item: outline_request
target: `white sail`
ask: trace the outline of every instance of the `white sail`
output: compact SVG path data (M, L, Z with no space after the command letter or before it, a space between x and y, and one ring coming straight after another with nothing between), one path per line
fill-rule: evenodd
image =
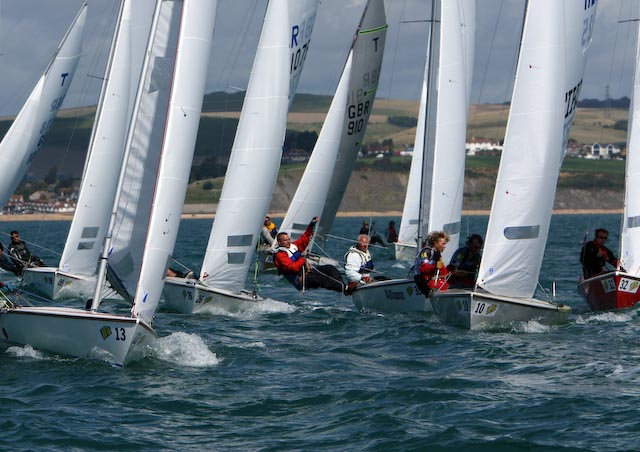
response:
M145 244L141 273L134 299L133 315L148 322L152 320L158 305L168 264L169 257L173 250L180 222L181 214L188 183L202 107L216 12L217 0L185 0L180 28L182 33L179 39L169 109L162 148L161 161L149 226Z
M236 134L221 195L200 274L201 280L207 286L238 292L243 288L256 247L260 228L267 211L276 180L282 153L289 100L290 74L288 7L287 0L271 0L268 5L255 59Z
M399 229L397 246L414 248L414 253L409 253L397 252L395 257L400 258L405 257L412 262L415 257L418 237L418 232L421 198L421 192L423 168L425 131L427 96L427 88L429 65L429 56L430 40L427 41L427 52L419 106L419 111L411 163L402 215Z
M5 205L19 184L43 143L47 133L57 113L63 102L74 75L81 52L82 36L86 20L87 4L85 3L80 10L34 89L0 144L0 205Z
M312 218L321 214L325 203L341 140L343 135L349 89L351 80L351 71L354 48L350 52L328 113L302 177L279 230L288 232L293 238L299 237L306 229L309 222Z
M122 179L117 196L117 211L108 261L130 295L138 283L143 250L148 226L166 122L171 85L174 69L179 28L184 0L159 0L155 17L156 24L147 51L147 60L144 66L141 85L138 90L137 101L127 140L127 155L124 167L120 176Z
M450 242L443 256L445 262L449 260L459 242L464 182L466 125L472 79L475 20L475 0L455 2L435 2L434 17L441 17L430 26L435 27L428 43L416 136L398 241L398 245L415 247L420 232L423 241L428 231L443 230L450 235ZM427 118L427 101L431 109ZM428 126L429 135L424 138ZM428 50L433 47L433 56ZM421 227L419 218L423 219ZM430 65L434 66L430 72Z
M427 232L433 230L442 230L448 233L450 237L449 245L443 254L443 259L448 262L458 245L460 230L464 181L467 110L467 86L468 80L465 57L466 44L461 32L461 12L459 2L442 1L440 8L440 37L446 36L446 39L439 39L438 55L439 59L436 93L431 99L435 100L436 104L429 117L435 116L434 143L433 152L427 147L426 163L431 180L423 178L423 203L429 198L428 216L424 214L425 206L423 205L423 221L422 238L426 237ZM428 193L430 198L425 197L424 193Z
M515 84L501 161L499 169L481 265L477 283L492 294L516 297L530 297L535 293L547 237L559 171L576 108L584 70L586 55L591 42L591 36L596 7L596 0L536 0L528 3Z
M633 90L629 112L629 116L625 179L625 200L621 241L621 265L629 274L640 275L640 197L635 192L640 183L640 26L639 24L637 38Z
M107 69L90 141L87 160L77 206L59 265L60 270L74 274L95 275L96 265L103 243L111 212L124 151L128 127L131 119L136 92L151 26L155 4L155 0L124 0L121 7L120 15L114 36L110 59Z
M318 5L318 0L288 0L290 31L290 66L289 99L289 109L291 106L308 52L309 48Z
M336 92L317 142L302 179L281 228L297 235L304 229L312 217L321 216L316 234L327 233L330 229L343 196L362 141L373 105L379 79L387 27L383 0L372 0L367 3Z
M467 106L469 109L471 102L471 93L473 82L473 77L475 57L476 16L476 8L477 0L460 0L461 24L464 42L465 63L466 67L467 95Z

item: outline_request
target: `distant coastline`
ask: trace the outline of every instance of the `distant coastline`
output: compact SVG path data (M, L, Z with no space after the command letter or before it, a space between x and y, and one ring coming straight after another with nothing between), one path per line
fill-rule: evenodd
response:
M71 221L73 217L73 213L57 214L46 213L48 214L28 214L12 215L4 214L0 215L0 222L40 221ZM554 215L571 215L594 214L622 214L622 209L560 209L552 211ZM352 212L338 212L337 217L359 217L363 218L374 217L399 217L403 213L399 211L375 212L377 211L354 211ZM215 214L209 213L184 213L181 218L184 219L211 219L215 218ZM489 210L465 210L462 214L468 216L489 215ZM274 218L284 218L285 212L274 212L269 215Z

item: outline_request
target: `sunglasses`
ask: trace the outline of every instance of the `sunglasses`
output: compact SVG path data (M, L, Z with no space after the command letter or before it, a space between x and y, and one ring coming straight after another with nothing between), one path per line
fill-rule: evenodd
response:
M597 236L598 239L602 239L607 240L608 238L608 236Z

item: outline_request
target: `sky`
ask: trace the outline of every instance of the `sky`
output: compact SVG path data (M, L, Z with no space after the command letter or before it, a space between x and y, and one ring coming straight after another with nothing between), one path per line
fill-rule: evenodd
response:
M84 0L0 0L0 65L2 76L0 87L0 115L12 115L18 112L82 4ZM473 103L499 103L509 100L513 82L525 0L477 0L476 39L473 89L471 97ZM611 99L630 94L637 22L619 22L640 17L638 0L599 0L597 16L592 45L587 62L581 98L605 98L608 86ZM423 71L427 26L419 20L429 17L428 0L385 0L388 28L386 46L378 97L417 100ZM267 0L219 0L217 19L206 91L231 91L246 88ZM309 52L297 92L332 95L366 0L322 0L319 7ZM88 0L89 7L83 55L63 108L96 104L98 97L119 0Z

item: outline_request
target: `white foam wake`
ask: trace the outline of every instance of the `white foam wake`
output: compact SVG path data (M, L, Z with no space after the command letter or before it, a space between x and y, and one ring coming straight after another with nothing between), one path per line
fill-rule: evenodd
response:
M198 335L181 332L177 332L165 337L160 338L152 347L152 354L157 358L183 366L188 367L209 367L219 364L220 361L214 352L210 351L206 344Z

